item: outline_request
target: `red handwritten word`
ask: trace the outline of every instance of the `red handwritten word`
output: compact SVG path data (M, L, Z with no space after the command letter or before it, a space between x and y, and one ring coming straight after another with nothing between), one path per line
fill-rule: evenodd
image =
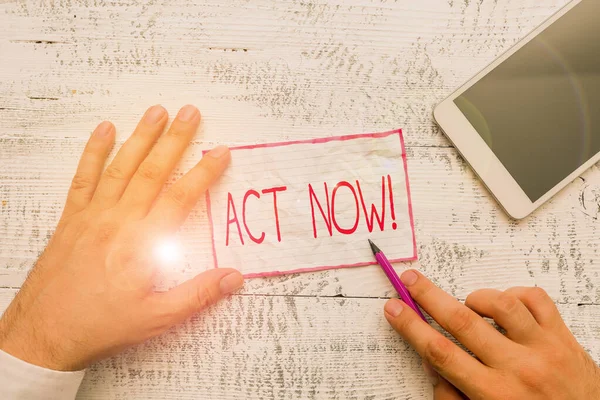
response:
M237 214L233 197L230 192L228 194L227 215L226 246L229 246L230 230L230 225L235 223L241 244L244 245L244 238ZM254 236L247 224L246 217L246 205L250 196L252 196L260 200L260 193L252 189L246 192L242 201L242 222L247 235L255 244L261 244L264 240L266 236L266 232L261 232L258 238ZM281 242L281 237L279 217L277 202L277 193L287 190L287 187L283 186L284 187L276 187L262 190L262 195L273 193L273 204L275 221L277 238L278 242Z
M317 207L322 217L330 237L333 236L333 227L338 232L345 235L351 235L358 229L362 209L367 229L372 233L376 223L380 230L384 232L385 226L386 196L386 186L389 192L390 214L392 221L391 226L393 230L397 230L397 224L395 221L395 214L391 176L387 174L387 183L386 176L382 176L381 181L381 207L378 212L377 205L371 203L368 208L359 181L355 181L356 190L353 185L346 181L341 181L334 187L330 199L327 183L324 183L324 207L318 197L312 185L308 185L309 198L311 209L313 232L313 237L317 239L317 225L315 211ZM355 216L353 224L349 227L341 227L338 223L335 210L336 204L336 196L340 196L337 191L343 188L351 195L354 201L355 209Z
M347 181L339 181L330 192L327 182L323 182L323 191L314 188L312 184L308 184L308 192L312 221L313 237L318 238L317 221L319 213L330 237L334 235L334 230L343 235L351 235L357 231L362 217L369 233L377 229L384 231L386 227L386 211L389 203L389 212L392 230L397 230L392 182L391 175L381 176L381 192L377 196L377 201L373 203L367 201L360 183L357 179L353 184ZM257 233L257 229L252 230L246 218L249 202L261 201L261 196L272 194L273 213L277 238L278 243L282 241L280 226L279 211L277 201L277 194L287 190L286 186L263 189L260 193L256 190L252 189L246 191L241 202L241 218L238 217L235 201L231 193L228 193L227 208L227 224L225 242L226 247L230 245L231 230L236 228L240 244L245 245L245 235L255 244L263 243L268 233L262 231ZM349 203L355 206L340 210L340 204L348 205L348 199L352 199ZM340 215L344 215L343 221ZM341 204L339 198L343 199ZM342 221L344 226L340 225Z

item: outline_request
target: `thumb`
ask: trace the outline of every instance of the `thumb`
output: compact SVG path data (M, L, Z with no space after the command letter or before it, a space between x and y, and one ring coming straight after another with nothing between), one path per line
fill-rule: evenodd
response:
M156 294L158 302L164 314L168 315L172 325L183 321L192 315L214 304L225 296L239 290L243 285L244 279L240 272L234 269L215 268L198 275L197 276L166 292Z

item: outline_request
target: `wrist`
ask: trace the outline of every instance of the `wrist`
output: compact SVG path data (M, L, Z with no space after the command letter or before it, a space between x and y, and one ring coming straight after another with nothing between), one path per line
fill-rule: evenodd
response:
M33 365L52 370L59 371L75 371L81 369L73 363L68 362L62 355L63 353L60 349L52 345L47 337L42 337L37 334L41 330L31 326L25 326L16 322L9 325L6 313L0 321L0 349L10 355L21 360Z
M66 371L73 370L65 363L57 361L52 355L54 352L50 351L39 346L39 344L34 343L35 339L24 337L20 337L16 338L9 334L0 344L0 349L10 355L21 360L33 365L52 370L61 371Z

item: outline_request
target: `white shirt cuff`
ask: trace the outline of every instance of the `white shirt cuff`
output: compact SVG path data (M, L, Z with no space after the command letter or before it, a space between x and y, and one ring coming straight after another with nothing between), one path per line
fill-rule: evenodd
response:
M85 374L85 370L73 372L54 371L28 363L0 350L0 398L8 400L35 400L39 399L56 400L68 400L75 399L78 389Z

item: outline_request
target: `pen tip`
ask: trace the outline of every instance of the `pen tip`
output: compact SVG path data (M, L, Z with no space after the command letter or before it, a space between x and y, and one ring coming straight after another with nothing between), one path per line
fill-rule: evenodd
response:
M376 255L376 254L381 252L381 251L369 238L368 241L372 250L373 254Z

